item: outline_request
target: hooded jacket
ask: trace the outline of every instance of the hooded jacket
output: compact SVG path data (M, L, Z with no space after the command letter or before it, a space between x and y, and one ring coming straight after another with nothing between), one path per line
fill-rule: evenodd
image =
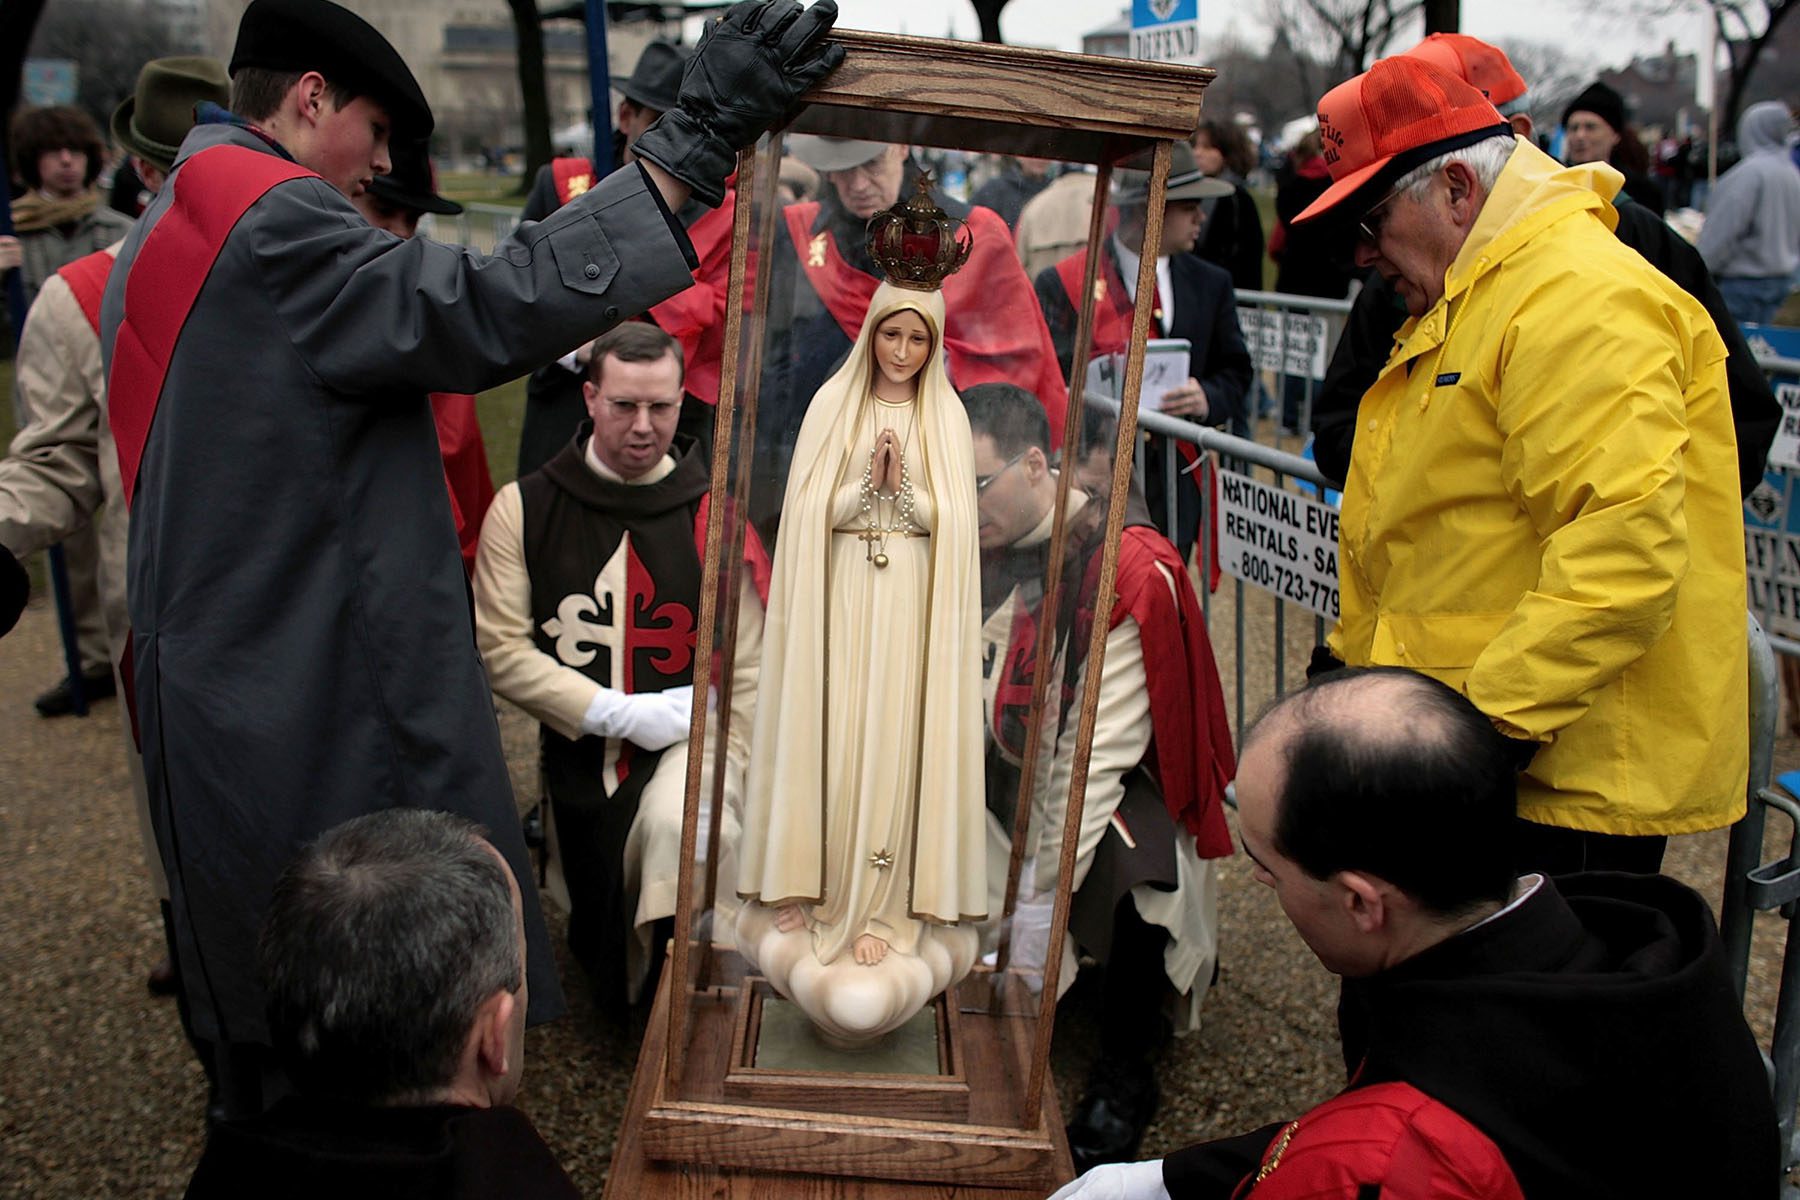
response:
M1772 1197L1779 1184L1779 1144L1766 1074L1728 977L1711 915L1699 894L1665 877L1596 873L1547 880L1515 907L1370 977L1344 980L1338 1018L1350 1084L1344 1092L1287 1125L1179 1151L1164 1160L1165 1187L1178 1200L1230 1194L1260 1200L1362 1196L1503 1197ZM1246 1168L1246 1150L1256 1184L1226 1189L1223 1179Z
M1712 191L1698 242L1699 251L1714 276L1740 278L1787 278L1800 268L1800 173L1788 156L1786 141L1792 121L1785 103L1770 101L1750 106L1740 117L1737 129L1742 160L1718 180Z
M1519 816L1537 823L1612 834L1669 835L1722 827L1743 814L1747 763L1745 589L1734 435L1725 386L1725 348L1704 309L1611 234L1619 175L1601 163L1564 167L1521 140L1449 269L1439 303L1401 328L1399 346L1363 400L1340 526L1340 619L1329 644L1345 664L1409 666L1461 690L1510 737L1544 743L1520 781Z

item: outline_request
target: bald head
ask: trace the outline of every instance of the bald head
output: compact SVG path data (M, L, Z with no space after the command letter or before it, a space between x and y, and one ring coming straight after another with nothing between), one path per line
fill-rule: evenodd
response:
M1516 772L1513 757L1489 720L1462 695L1431 678L1396 667L1338 671L1277 702L1248 734L1241 775L1257 774L1253 789L1268 799L1268 831L1272 849L1318 880L1349 870L1378 876L1409 894L1425 909L1447 917L1505 897L1513 880L1509 833L1516 806Z

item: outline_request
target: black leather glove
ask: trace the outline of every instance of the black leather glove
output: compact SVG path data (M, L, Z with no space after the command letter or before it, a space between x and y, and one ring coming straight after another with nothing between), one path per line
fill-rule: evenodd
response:
M845 49L825 42L838 14L835 0L818 0L805 10L797 0L745 0L732 6L722 19L709 24L684 72L676 107L663 115L632 144L634 152L688 185L694 197L715 208L723 201L725 181L735 169L737 154L788 115L802 96L843 61Z
M10 631L16 623L29 596L29 579L24 569L15 557L4 547L0 545L0 637Z

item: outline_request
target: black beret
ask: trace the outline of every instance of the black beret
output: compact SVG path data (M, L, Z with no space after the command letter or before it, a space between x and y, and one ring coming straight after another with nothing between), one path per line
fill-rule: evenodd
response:
M1623 132L1627 122L1626 102L1621 94L1603 82L1596 81L1572 100L1564 110L1562 123L1566 126L1572 114L1579 111L1591 112L1597 115L1616 132Z
M327 78L381 103L388 111L397 138L426 137L435 124L428 101L402 58L385 37L359 16L329 0L252 0L242 19L228 70L234 76L245 67L279 71L316 71Z

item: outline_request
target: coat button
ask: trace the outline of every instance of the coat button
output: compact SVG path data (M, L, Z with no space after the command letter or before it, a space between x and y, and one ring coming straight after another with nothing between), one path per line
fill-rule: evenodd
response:
M1370 419L1367 423L1367 427L1370 432L1374 432L1377 428L1378 422L1374 419Z
M611 321L616 320L619 315L619 309L615 306L610 305L606 308L604 316L606 320Z
M600 274L600 269L597 264L590 263L585 266L584 271L585 276L589 279L596 279Z
M1398 656L1404 656L1406 652L1406 648L1404 642L1397 642L1395 646L1395 651Z

